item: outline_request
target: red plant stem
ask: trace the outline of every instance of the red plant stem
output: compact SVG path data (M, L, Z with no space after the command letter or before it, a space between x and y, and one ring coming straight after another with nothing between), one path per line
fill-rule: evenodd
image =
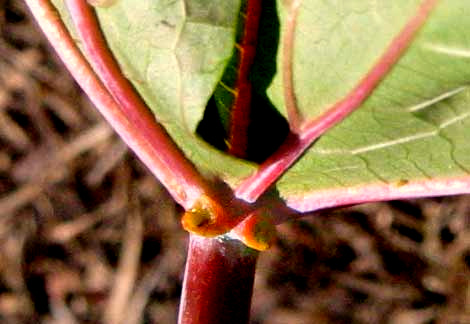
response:
M256 264L258 253L248 248L236 240L209 239L191 234L180 307L178 324L247 324L249 320L250 309Z
M298 136L293 134L289 135L285 142L274 155L267 159L260 167L255 174L246 179L236 188L235 193L236 197L252 203L262 194L266 191L268 187L278 179L317 138L342 120L360 106L392 68L408 47L416 33L425 22L438 0L425 0L422 3L416 15L409 21L398 35L393 40L385 52L369 72L347 96L338 102L323 115L303 125Z
M255 55L259 21L261 13L262 4L262 0L248 0L247 4L243 35L241 42L238 47L240 53L239 57L240 61L238 69L238 78L235 85L236 92L235 99L231 113L229 137L229 153L242 159L246 156L248 144L248 129L250 124L251 92L251 84L249 78L249 74Z
M119 85L122 81L116 78L115 71L111 72L106 82L111 82L116 89L115 96L120 98L118 103L110 95L108 91L98 79L87 61L83 56L60 19L53 6L46 0L25 0L28 6L43 31L72 75L98 109L128 145L160 180L170 192L177 202L185 208L191 208L194 202L204 191L207 185L194 167L184 156L165 131L135 100L128 92L128 89L120 90L113 82ZM82 26L78 29L87 30L87 26Z

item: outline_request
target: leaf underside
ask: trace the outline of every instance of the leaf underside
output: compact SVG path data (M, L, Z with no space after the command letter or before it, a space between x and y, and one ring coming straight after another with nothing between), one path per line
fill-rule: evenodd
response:
M360 109L319 139L309 151L277 184L284 198L303 195L307 192L380 184L403 184L413 181L466 177L470 168L470 144L468 140L470 133L470 91L467 87L470 76L470 39L465 31L470 27L470 21L465 18L470 12L470 2L454 0L440 2L405 54ZM369 14L376 16L377 26L371 26L372 16L360 31L372 30L372 34L382 30L380 22L390 21L387 6L398 7L398 2L378 1L384 4L382 14L377 9ZM353 55L366 55L358 49L356 51L345 49L344 41L337 52ZM319 72L325 83L340 75L338 71L329 72L331 79ZM351 71L345 69L350 60L349 56L342 59L343 71ZM413 1L400 1L410 7ZM327 90L324 100L328 100L330 94ZM309 174L313 182L306 179L305 174ZM359 60L354 60L354 65L360 65ZM402 14L414 12L412 8ZM325 58L338 56L331 54Z
M359 109L320 138L275 184L280 196L289 201L296 201L290 205L303 211L316 208L305 201L322 192L377 186L405 187L415 182L469 177L470 167L470 124L470 89L466 86L470 78L470 19L470 1L448 0L439 3L404 55ZM101 27L113 52L125 73L175 141L202 172L220 177L233 187L257 169L255 164L232 157L210 146L196 135L196 129L204 114L204 110L220 79L233 53L240 0L140 0L119 0L114 6L96 9ZM292 62L283 61L283 41L289 14L283 0L275 3L280 22L280 41L277 59L277 70L267 90L267 95L280 113L285 115L282 71L292 63L294 92L300 114L305 121L315 119L345 97L371 69L393 39L416 13L421 2L416 0L336 1L304 0L298 9L294 37ZM260 75L255 76L253 87L262 87L266 80ZM58 10L66 17L60 1L54 0ZM261 30L261 34L279 31Z

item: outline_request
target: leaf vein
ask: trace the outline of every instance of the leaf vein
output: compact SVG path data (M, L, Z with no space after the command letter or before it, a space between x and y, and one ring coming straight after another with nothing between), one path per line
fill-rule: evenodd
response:
M418 104L412 106L406 109L410 112L415 112L431 106L431 105L449 98L459 93L467 88L466 86L462 86L455 89L450 90L439 95L433 98Z

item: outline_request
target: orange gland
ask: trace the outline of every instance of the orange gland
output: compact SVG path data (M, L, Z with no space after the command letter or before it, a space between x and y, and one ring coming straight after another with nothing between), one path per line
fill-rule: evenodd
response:
M233 226L228 221L225 210L223 208L209 197L203 194L196 202L193 207L185 212L181 220L183 228L187 231L205 237L214 237L229 232Z
M269 218L269 214L267 214L263 211L256 211L247 217L232 230L232 233L242 242L249 247L259 251L264 251L271 247L275 240L276 236L276 228Z

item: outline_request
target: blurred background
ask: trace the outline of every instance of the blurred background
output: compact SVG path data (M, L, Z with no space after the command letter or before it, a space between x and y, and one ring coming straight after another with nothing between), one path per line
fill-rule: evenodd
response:
M32 20L22 0L0 0L0 323L106 323L176 323L188 235L179 226L180 209L157 181L114 134L67 73ZM260 255L252 309L252 324L356 323L427 324L435 323L470 324L470 196L453 197L368 204L343 209L324 215L296 220L280 226L276 246Z

